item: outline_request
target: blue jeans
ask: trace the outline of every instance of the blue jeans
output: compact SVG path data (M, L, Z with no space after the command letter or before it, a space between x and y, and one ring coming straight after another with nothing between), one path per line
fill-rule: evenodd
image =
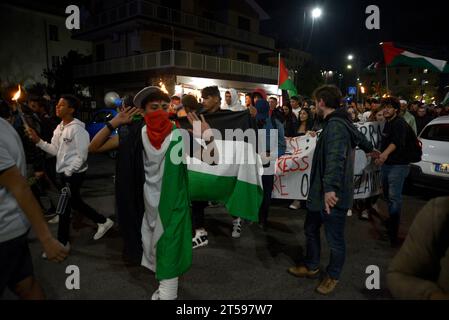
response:
M409 165L383 165L381 169L383 193L388 205L389 216L399 217L401 212L402 202L402 194L404 182L409 173L410 169Z
M327 269L327 274L332 278L338 280L340 276L345 260L346 252L344 233L347 210L333 208L330 214L328 214L324 211L319 212L309 211L307 213L304 227L306 238L306 252L305 266L310 270L315 270L319 267L321 250L320 231L322 224L324 224L325 232L327 241L330 248L330 260Z

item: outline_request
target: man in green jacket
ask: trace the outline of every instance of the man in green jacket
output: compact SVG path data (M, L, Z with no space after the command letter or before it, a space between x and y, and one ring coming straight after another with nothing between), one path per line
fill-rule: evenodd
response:
M319 275L320 251L320 228L324 224L327 241L330 247L331 254L326 276L317 288L317 292L326 295L330 293L335 289L342 270L345 258L345 247L344 232L346 213L352 206L354 189L353 185L354 169L354 150L357 145L367 153L373 152L373 145L355 127L351 122L345 108L340 106L342 98L340 90L334 86L326 85L317 89L314 94L318 115L324 118L324 128L318 139L313 157L310 179L310 186L307 204L308 210L304 227L305 231L307 252L304 265L291 268L287 271L295 276L300 277L314 278Z
M400 250L393 260L388 270L387 277L388 286L393 296L400 299L444 299L449 300L449 197L444 197L440 198L436 198L428 202L417 215L410 229L407 237Z

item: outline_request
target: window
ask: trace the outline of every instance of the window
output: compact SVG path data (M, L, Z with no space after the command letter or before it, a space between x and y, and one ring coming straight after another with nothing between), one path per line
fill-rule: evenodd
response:
M237 60L239 60L249 62L250 60L250 59L249 55L241 53L237 53Z
M60 63L59 56L52 56L51 59L52 68L57 68L55 67L59 66Z
M161 51L170 50L174 49L175 50L181 50L180 40L172 42L172 39L166 38L161 38Z
M246 31L250 31L250 20L241 16L239 16L238 19L238 28Z
M398 68L397 67L395 71L397 76L398 75L400 74L400 69Z
M449 142L449 124L434 124L436 125L431 125L426 127L423 131L420 136L423 139L438 141L445 141Z
M59 41L58 32L58 27L54 25L49 25L49 40L54 41Z

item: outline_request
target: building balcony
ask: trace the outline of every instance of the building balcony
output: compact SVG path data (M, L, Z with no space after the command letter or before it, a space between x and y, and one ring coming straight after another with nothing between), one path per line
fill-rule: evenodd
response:
M221 74L242 76L260 79L265 79L271 82L277 81L278 73L277 68L263 65L200 54L184 51L168 50L148 53L103 61L84 65L75 66L74 71L75 78L83 78L133 72L171 68L194 70L215 74Z
M264 48L273 50L275 47L274 39L250 32L228 25L198 16L192 14L169 8L153 3L141 0L135 0L106 10L99 14L88 18L86 21L82 22L81 29L73 31L73 37L81 39L89 37L92 33L107 27L112 27L127 21L134 21L140 18L155 21L164 24L169 24L187 29L237 41L242 42Z

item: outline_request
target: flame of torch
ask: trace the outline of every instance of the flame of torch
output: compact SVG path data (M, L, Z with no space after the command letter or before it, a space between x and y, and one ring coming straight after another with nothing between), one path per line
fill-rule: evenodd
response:
M20 99L21 92L21 88L19 84L18 89L18 90L14 95L12 99L13 101L18 102L19 97Z
M21 87L19 83L18 88L18 90L14 95L12 99L16 103L19 114L25 128L25 129L29 130L29 126L26 121L22 110L21 105L18 101L21 95Z
M159 85L161 89L164 93L168 94L168 90L166 89L165 84L161 81L160 80Z

